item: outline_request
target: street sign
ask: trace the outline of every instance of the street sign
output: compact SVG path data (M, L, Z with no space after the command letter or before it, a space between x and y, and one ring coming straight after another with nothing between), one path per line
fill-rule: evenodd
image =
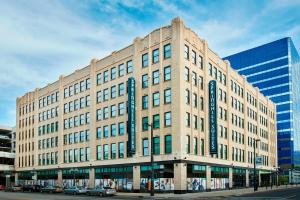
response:
M257 156L256 159L256 165L262 165L262 156Z

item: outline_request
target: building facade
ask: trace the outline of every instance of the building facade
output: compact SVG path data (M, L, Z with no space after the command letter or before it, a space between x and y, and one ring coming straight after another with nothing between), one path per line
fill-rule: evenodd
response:
M100 60L93 59L88 66L67 76L60 76L59 80L43 88L34 90L17 99L17 153L16 166L18 182L38 182L42 184L57 184L66 187L75 184L87 186L110 185L118 190L141 191L149 191L151 139L149 130L153 128L153 147L155 166L155 190L180 192L245 187L252 184L253 177L254 143L258 139L256 154L262 158L262 164L258 167L261 183L270 183L277 162L276 145L276 115L274 103L260 93L258 89L253 87L214 52L210 50L206 41L201 39L190 29L186 27L180 18L175 18L170 25L156 29L143 38L135 38L132 44Z
M231 65L235 69L241 74L246 76L248 81L256 87L259 87L262 94L269 97L277 106L278 150L278 162L280 167L285 170L289 169L300 170L300 128L298 122L300 119L300 105L297 103L300 99L300 89L299 85L300 77L300 60L299 55L293 43L291 38L282 38L282 39L247 50L224 58L230 61ZM300 181L299 174L295 180Z
M15 129L10 127L0 125L0 185L8 186L11 182L11 180L13 180L14 171L15 149Z

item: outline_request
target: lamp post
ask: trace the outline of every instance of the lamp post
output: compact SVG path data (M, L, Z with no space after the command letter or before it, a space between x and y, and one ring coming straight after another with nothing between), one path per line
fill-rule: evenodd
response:
M151 135L150 134L151 142L151 156L150 154L151 158L151 188L150 192L151 196L154 196L154 155L153 157L154 151L153 136L153 125L152 123L147 125L149 126L147 127L150 127Z
M73 168L69 171L72 173L73 173L73 186L75 186L75 178L76 174L79 170L77 168Z
M257 191L258 187L258 184L256 180L257 176L256 178L256 146L258 141L259 143L260 139L255 139L254 142L254 192ZM259 178L258 181L259 183Z

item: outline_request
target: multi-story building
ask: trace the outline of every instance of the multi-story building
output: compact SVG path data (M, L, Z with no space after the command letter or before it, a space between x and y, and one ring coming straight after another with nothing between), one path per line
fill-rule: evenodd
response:
M300 110L299 99L300 89L299 85L300 77L300 58L291 38L282 38L282 39L275 41L250 49L246 50L224 58L230 61L231 65L235 69L241 74L246 76L248 81L253 84L253 86L258 87L262 93L276 103L277 108L278 148L278 162L280 167L287 173L289 169L294 182L296 181L300 182L300 127L298 122L300 119Z
M271 174L277 166L276 117L275 105L250 84L207 46L207 42L199 37L190 29L186 27L180 18L174 18L171 25L156 29L143 38L136 38L132 44L100 60L93 59L88 66L67 76L60 76L59 80L43 88L34 90L17 99L17 152L16 167L19 182L37 181L44 184L62 184L67 187L73 184L78 184L91 186L108 184L120 190L147 191L149 187L151 141L149 129L153 128L153 147L155 166L155 189L182 192L189 190L205 190L249 186L253 181L254 142L257 147L256 154L262 158L262 164L258 166L261 182L270 183Z
M10 127L0 125L0 185L8 185L10 184L10 180L13 179L14 170L15 150L14 143L16 142L14 141L15 135L15 129Z

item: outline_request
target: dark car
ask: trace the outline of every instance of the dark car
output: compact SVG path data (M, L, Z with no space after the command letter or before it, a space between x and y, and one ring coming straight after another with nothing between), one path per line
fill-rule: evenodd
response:
M16 185L14 186L8 187L4 190L7 192L15 192L22 191L22 186L20 185Z
M38 185L24 185L22 189L23 192L27 191L32 192L40 192L42 188L42 186Z
M98 186L94 188L91 188L87 189L86 194L89 195L104 196L112 196L116 194L116 190L112 188L108 187L102 187L102 188Z
M63 191L61 187L57 186L48 186L46 187L45 187L41 189L41 192L56 193L61 193Z

